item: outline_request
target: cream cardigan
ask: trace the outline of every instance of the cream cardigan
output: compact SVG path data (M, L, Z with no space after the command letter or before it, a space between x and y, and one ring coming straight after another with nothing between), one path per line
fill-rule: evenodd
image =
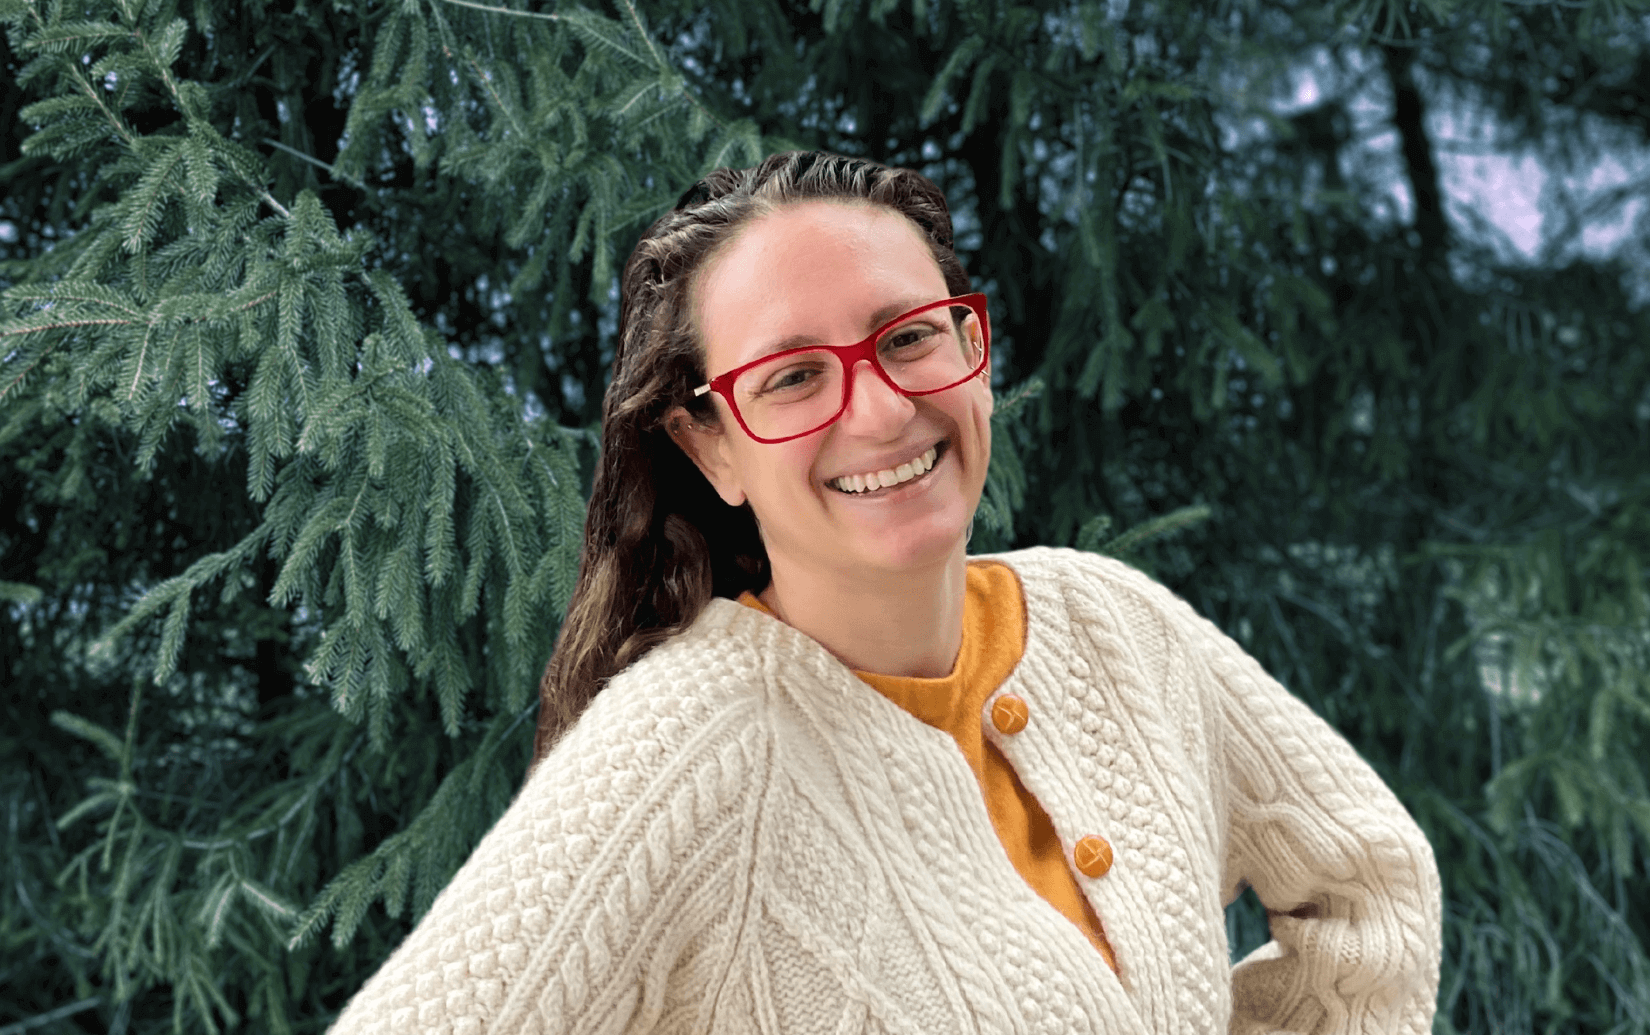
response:
M1010 692L1027 702L1029 725L1011 736L983 726L1049 815L1067 852L1091 833L1110 841L1116 861L1101 878L1075 877L1102 921L1122 972L1114 974L1081 932L1019 877L995 834L975 777L952 739L886 700L807 635L735 601L714 598L694 623L614 678L535 772L423 919L345 1009L333 1033L770 1033L787 1035L985 1033L1428 1033L1432 1025L1441 951L1440 881L1430 844L1401 803L1340 735L1270 678L1250 656L1165 588L1119 562L1067 549L1037 548L995 555L1021 578L1028 630L1023 658L983 708ZM1222 910L1249 884L1269 911L1273 940L1232 967Z

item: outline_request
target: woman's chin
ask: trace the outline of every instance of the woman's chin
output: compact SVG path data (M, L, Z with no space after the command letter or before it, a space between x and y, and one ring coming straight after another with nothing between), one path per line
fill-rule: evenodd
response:
M876 567L891 570L899 570L929 566L945 562L965 547L967 532L966 522L959 527L952 523L935 523L935 527L906 527L890 530L878 535L875 541L864 543L862 549L855 551Z

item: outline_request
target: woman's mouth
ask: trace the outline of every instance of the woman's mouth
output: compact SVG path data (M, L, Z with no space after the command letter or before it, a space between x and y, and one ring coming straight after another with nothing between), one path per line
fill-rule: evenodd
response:
M936 467L948 450L948 441L942 440L915 461L892 470L881 471L868 475L856 475L835 479L826 483L831 488L843 494L860 498L878 498L888 495L913 483L921 481Z

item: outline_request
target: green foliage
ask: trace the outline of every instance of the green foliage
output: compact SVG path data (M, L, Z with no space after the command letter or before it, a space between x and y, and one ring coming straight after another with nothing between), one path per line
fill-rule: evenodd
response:
M1013 515L1023 508L1026 477L1021 453L1025 446L1017 434L1023 409L1045 389L1035 375L1019 388L996 402L991 418L992 434L992 453L985 484L975 518L975 533L970 540L971 552L983 553L1006 549L1014 540Z
M1413 66L1430 104L1458 83L1528 143L1577 151L1581 115L1650 138L1641 86L1650 46L1631 4L1163 4L651 1L524 10L467 0L297 6L0 0L8 76L0 84L0 549L2 813L10 894L0 901L0 1031L319 1030L410 928L511 798L528 756L535 684L572 587L616 312L615 274L636 235L706 169L812 145L924 169L953 199L961 256L993 307L994 448L972 551L1054 542L1124 557L1188 597L1354 742L1423 823L1444 871L1447 917L1439 1032L1650 1031L1650 795L1643 764L1650 721L1648 321L1627 292L1643 269L1589 258L1509 266L1441 210L1423 115L1390 116L1417 211L1412 229L1378 213L1383 185L1346 162L1345 93L1286 116L1273 103L1291 68L1316 47L1393 90ZM1265 938L1265 914L1250 893L1228 913L1235 954Z

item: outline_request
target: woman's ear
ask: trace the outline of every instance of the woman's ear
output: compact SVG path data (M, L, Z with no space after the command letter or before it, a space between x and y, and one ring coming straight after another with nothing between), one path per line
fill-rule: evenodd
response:
M719 496L732 508L742 505L746 498L738 483L733 464L727 453L727 440L723 428L702 423L680 405L674 407L666 414L664 427L671 439L698 468Z
M989 339L989 315L982 318L970 313L972 318L968 323L967 329L969 333L981 336L979 340L982 344ZM989 361L979 375L983 383L989 392L991 381L991 368Z

